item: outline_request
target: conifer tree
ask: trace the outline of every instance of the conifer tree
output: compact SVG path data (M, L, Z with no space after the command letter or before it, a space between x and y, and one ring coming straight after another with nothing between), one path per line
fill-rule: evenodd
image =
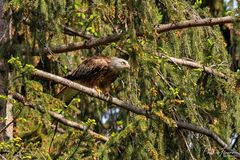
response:
M157 0L153 1L135 0L96 0L92 1L78 0L11 0L5 1L3 17L0 22L11 20L11 37L6 41L1 41L0 80L0 107L6 106L6 100L10 101L13 106L12 110L14 129L13 139L0 142L0 156L7 159L222 159L240 158L238 137L239 133L239 100L238 45L238 24L240 20L237 15L239 10L234 10L229 2L218 0L211 1L187 0ZM131 66L130 70L124 71L112 85L109 95L105 95L98 91L60 78L65 76L73 70L87 58L92 56L119 57L127 60ZM71 87L82 92L67 105L54 96L65 86ZM6 87L9 78L4 78L2 69L9 64L12 75L12 83ZM6 98L7 91L12 97ZM2 135L5 124L0 129ZM2 65L3 58L7 64Z

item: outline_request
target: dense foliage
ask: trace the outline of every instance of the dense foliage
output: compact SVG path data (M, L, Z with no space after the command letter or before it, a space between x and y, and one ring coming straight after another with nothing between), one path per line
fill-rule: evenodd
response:
M0 143L0 152L9 159L165 159L189 159L194 157L198 159L215 159L220 157L233 158L228 155L222 154L222 148L208 137L186 130L177 129L174 120L188 122L215 132L227 141L233 133L238 133L240 128L239 117L240 116L238 87L235 73L230 70L231 59L223 33L224 26L217 25L174 30L162 33L156 32L155 27L161 24L231 14L227 10L231 9L230 2L216 1L219 5L215 6L204 1L166 0L147 1L141 0L97 0L93 1L77 0L39 0L35 1L27 0L9 0L4 7L8 19L12 21L12 38L1 46L5 56L10 60L12 76L12 84L9 89L9 93L18 92L23 94L34 107L28 106L17 101L13 101L13 114L16 119L14 123L14 138L9 141ZM68 105L53 97L62 87L51 82L31 75L33 67L63 76L78 66L85 58L93 55L110 56L115 56L127 59L131 66L130 70L122 73L112 87L110 94L136 106L154 113L160 117L161 121L157 121L130 112L82 93ZM76 43L86 44L93 39L122 33L120 40L105 44L83 49L56 54L51 50L65 44ZM169 63L169 57L174 57L201 63L227 75L227 79L206 72L201 68L194 69L174 63ZM50 116L49 111L53 111L63 115L67 119L86 126L85 131L72 128L59 122ZM108 141L104 142L89 134L88 130L110 137ZM80 36L66 29L67 26L82 33ZM239 149L237 144L235 150Z

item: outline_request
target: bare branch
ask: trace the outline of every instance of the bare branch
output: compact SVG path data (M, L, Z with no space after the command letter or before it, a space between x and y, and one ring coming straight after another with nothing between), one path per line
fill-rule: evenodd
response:
M34 73L32 73L36 76L44 78L60 83L64 85L80 91L89 95L111 103L116 104L116 105L133 112L139 114L143 115L147 115L146 111L134 106L130 104L113 97L106 96L103 94L101 94L94 89L92 88L86 87L77 83L53 74L48 73L40 70L36 69Z
M107 97L102 94L99 93L94 89L83 86L77 83L71 81L67 79L36 69L33 75L57 82L77 90L89 95L100 99L116 105L122 108L137 114L146 116L147 117L154 120L161 120L154 114L150 113L146 110L135 106L123 101L118 99L114 97ZM240 153L239 153L232 149L227 146L229 145L223 141L222 138L212 131L208 130L208 129L197 126L190 123L176 121L177 128L184 129L191 131L205 135L211 138L215 141L226 151L230 154L238 158L240 158Z
M4 156L0 154L0 156L2 159L3 160L7 160Z
M165 56L161 53L154 53L161 58L165 58L169 61L168 62L181 65L187 66L193 68L199 68L203 69L203 71L217 76L222 78L227 79L227 76L223 73L216 70L210 67L205 66L196 62L186 60L173 57L169 57Z
M190 156L192 159L193 160L197 160L193 155L190 148L189 144L188 144L186 139L182 131L179 131L181 135L183 138L184 142L186 146Z
M49 115L56 119L60 122L64 124L65 125L78 129L84 131L88 128L80 124L66 119L63 115L56 113L52 111L46 111L50 114ZM15 92L14 94L13 92L13 98L23 103L24 105L29 106L34 109L37 108L30 102L26 101L25 97L20 94ZM97 139L104 141L108 141L109 138L105 136L99 134L88 129L87 132L92 136Z
M101 45L105 45L109 43L118 41L124 35L122 34L113 34L111 35L99 38L92 39L87 41L83 43L78 42L74 43L72 43L65 45L58 46L52 47L46 47L42 50L36 49L36 52L35 50L34 55L40 55L40 53L62 53L66 52L75 51L81 49L88 49L96 47Z
M193 27L206 26L211 26L219 24L229 23L233 23L239 21L240 21L240 19L239 17L227 16L226 17L212 18L199 19L189 20L181 22L172 23L168 24L161 24L155 28L158 33L166 32L172 30L187 28Z
M57 125L53 125L52 123L51 128L56 129L57 127L57 132L62 133L62 134L66 132L65 131L63 128L59 128Z
M116 33L111 35L99 38L91 39L90 39L84 43L71 43L67 45L63 45L47 48L49 47L47 47L42 50L37 50L35 51L35 55L40 55L40 51L42 53L50 53L48 52L57 53L61 53L79 50L80 49L89 49L97 46L109 44L109 43L118 41L122 38L124 34L122 33ZM227 16L226 17L212 18L199 19L193 20L189 20L181 22L166 24L162 24L156 27L155 28L158 33L161 33L166 32L171 30L187 28L193 27L206 26L210 26L218 24L229 23L233 23L237 21L240 21L239 17ZM138 36L143 36L143 33L137 33ZM91 37L86 36L89 38ZM80 34L80 35L84 36L81 34Z
M69 27L64 26L63 29L64 29L64 33L67 34L77 36L82 37L88 40L95 38L90 34L86 32L82 31L77 31Z
M199 68L203 69L204 72L209 73L222 78L227 79L227 76L223 73L212 68L213 67L208 67L193 61L190 61L178 58L166 56L163 54L159 52L155 52L157 53L154 53L154 55L159 56L157 57L168 59L166 60L170 63L181 65L182 65L193 68ZM126 54L128 54L128 52L120 47L116 46L115 48L120 51Z
M60 122L68 126L78 129L85 131L88 128L84 126L79 124L80 123L76 123L76 122L65 119L63 115L56 113L52 111L48 111L48 112L52 117L56 119ZM88 129L88 131L87 131L89 134L97 139L100 139L104 141L108 141L109 138L105 136L99 134Z

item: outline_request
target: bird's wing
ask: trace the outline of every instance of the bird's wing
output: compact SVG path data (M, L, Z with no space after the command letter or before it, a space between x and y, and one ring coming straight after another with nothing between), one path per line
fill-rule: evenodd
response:
M81 64L78 67L78 68L68 75L64 77L71 80L76 80L83 81L81 82L87 85L88 86L92 86L85 83L89 83L93 80L97 79L97 78L101 72L103 72L108 69L109 65L108 59L107 58L99 57L93 57L86 60Z
M93 57L86 60L81 64L78 67L78 68L68 75L64 77L70 80L76 81L79 83L88 87L99 87L102 77L108 72L109 66L109 59L101 57ZM68 87L66 87L56 95L56 97L62 100L66 103L70 103L73 98L79 93L79 91L72 89Z

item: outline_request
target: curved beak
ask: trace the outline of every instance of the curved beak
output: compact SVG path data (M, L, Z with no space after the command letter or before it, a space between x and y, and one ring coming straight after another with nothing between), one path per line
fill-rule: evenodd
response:
M125 66L125 68L128 68L129 70L130 66L128 62Z

